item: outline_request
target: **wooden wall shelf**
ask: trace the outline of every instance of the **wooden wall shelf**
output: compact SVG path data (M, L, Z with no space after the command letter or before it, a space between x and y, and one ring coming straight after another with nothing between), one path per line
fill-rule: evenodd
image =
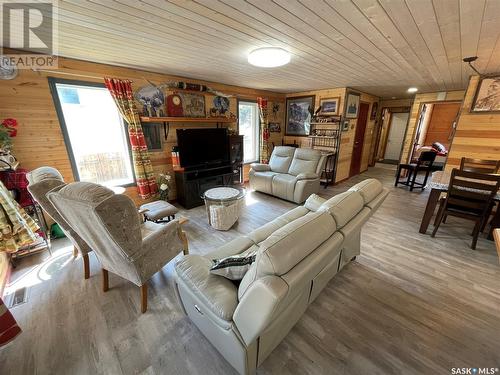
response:
M176 122L193 123L232 123L237 122L237 118L217 117L198 118L178 117L147 117L141 116L140 118L141 122L163 122L172 123Z

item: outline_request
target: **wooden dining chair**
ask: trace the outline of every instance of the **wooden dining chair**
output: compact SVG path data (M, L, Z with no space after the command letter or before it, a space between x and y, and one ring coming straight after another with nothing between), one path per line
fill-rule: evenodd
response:
M425 151L420 154L419 158L416 163L403 164L399 164L398 168L395 182L395 186L399 186L397 185L400 184L410 187L411 192L415 187L420 188L423 190L426 186L429 175L432 170L432 166L436 157L436 152L432 151ZM425 176L422 183L416 181L416 178L419 172L425 171ZM402 170L408 170L408 175L404 180L400 180L400 175Z
M478 173L493 174L498 174L500 170L500 160L478 159L462 157L460 164L460 170L465 171Z
M498 174L500 170L500 160L480 159L461 157L460 170L479 173L492 174ZM485 229L492 212L495 205L495 201L493 201L490 206L490 208L481 228L482 233Z
M446 214L474 221L475 221L474 229L472 234L473 238L471 248L475 250L480 229L487 218L488 211L493 200L500 187L500 176L489 174L470 172L457 169L453 169L446 198L442 198L437 218L435 227L432 234L434 238Z

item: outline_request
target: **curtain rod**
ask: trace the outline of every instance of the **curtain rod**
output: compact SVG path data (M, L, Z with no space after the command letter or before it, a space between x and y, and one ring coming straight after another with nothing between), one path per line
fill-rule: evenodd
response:
M67 72L63 72L55 70L40 69L32 68L31 70L34 72L42 72L50 74L57 74L73 76L89 78L95 79L104 80L104 77L95 76L80 74ZM134 81L129 80L132 82Z

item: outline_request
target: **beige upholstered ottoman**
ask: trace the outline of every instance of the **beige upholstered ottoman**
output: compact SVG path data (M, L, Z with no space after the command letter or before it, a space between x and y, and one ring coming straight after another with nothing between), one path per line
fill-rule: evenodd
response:
M147 203L140 206L140 211L144 214L145 220L152 221L157 223L168 222L175 218L175 214L179 211L176 207L171 204L167 202L162 200L158 200L153 202Z

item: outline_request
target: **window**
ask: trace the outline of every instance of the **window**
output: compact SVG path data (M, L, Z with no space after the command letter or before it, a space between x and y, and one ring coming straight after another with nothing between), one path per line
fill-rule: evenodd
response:
M49 82L72 166L74 175L76 180L97 183L109 186L121 186L134 183L128 138L125 125L108 90L101 84L49 78Z
M254 102L240 101L238 105L239 130L239 134L244 136L244 163L249 163L258 161L259 157L259 152L260 130L258 108L257 103Z

